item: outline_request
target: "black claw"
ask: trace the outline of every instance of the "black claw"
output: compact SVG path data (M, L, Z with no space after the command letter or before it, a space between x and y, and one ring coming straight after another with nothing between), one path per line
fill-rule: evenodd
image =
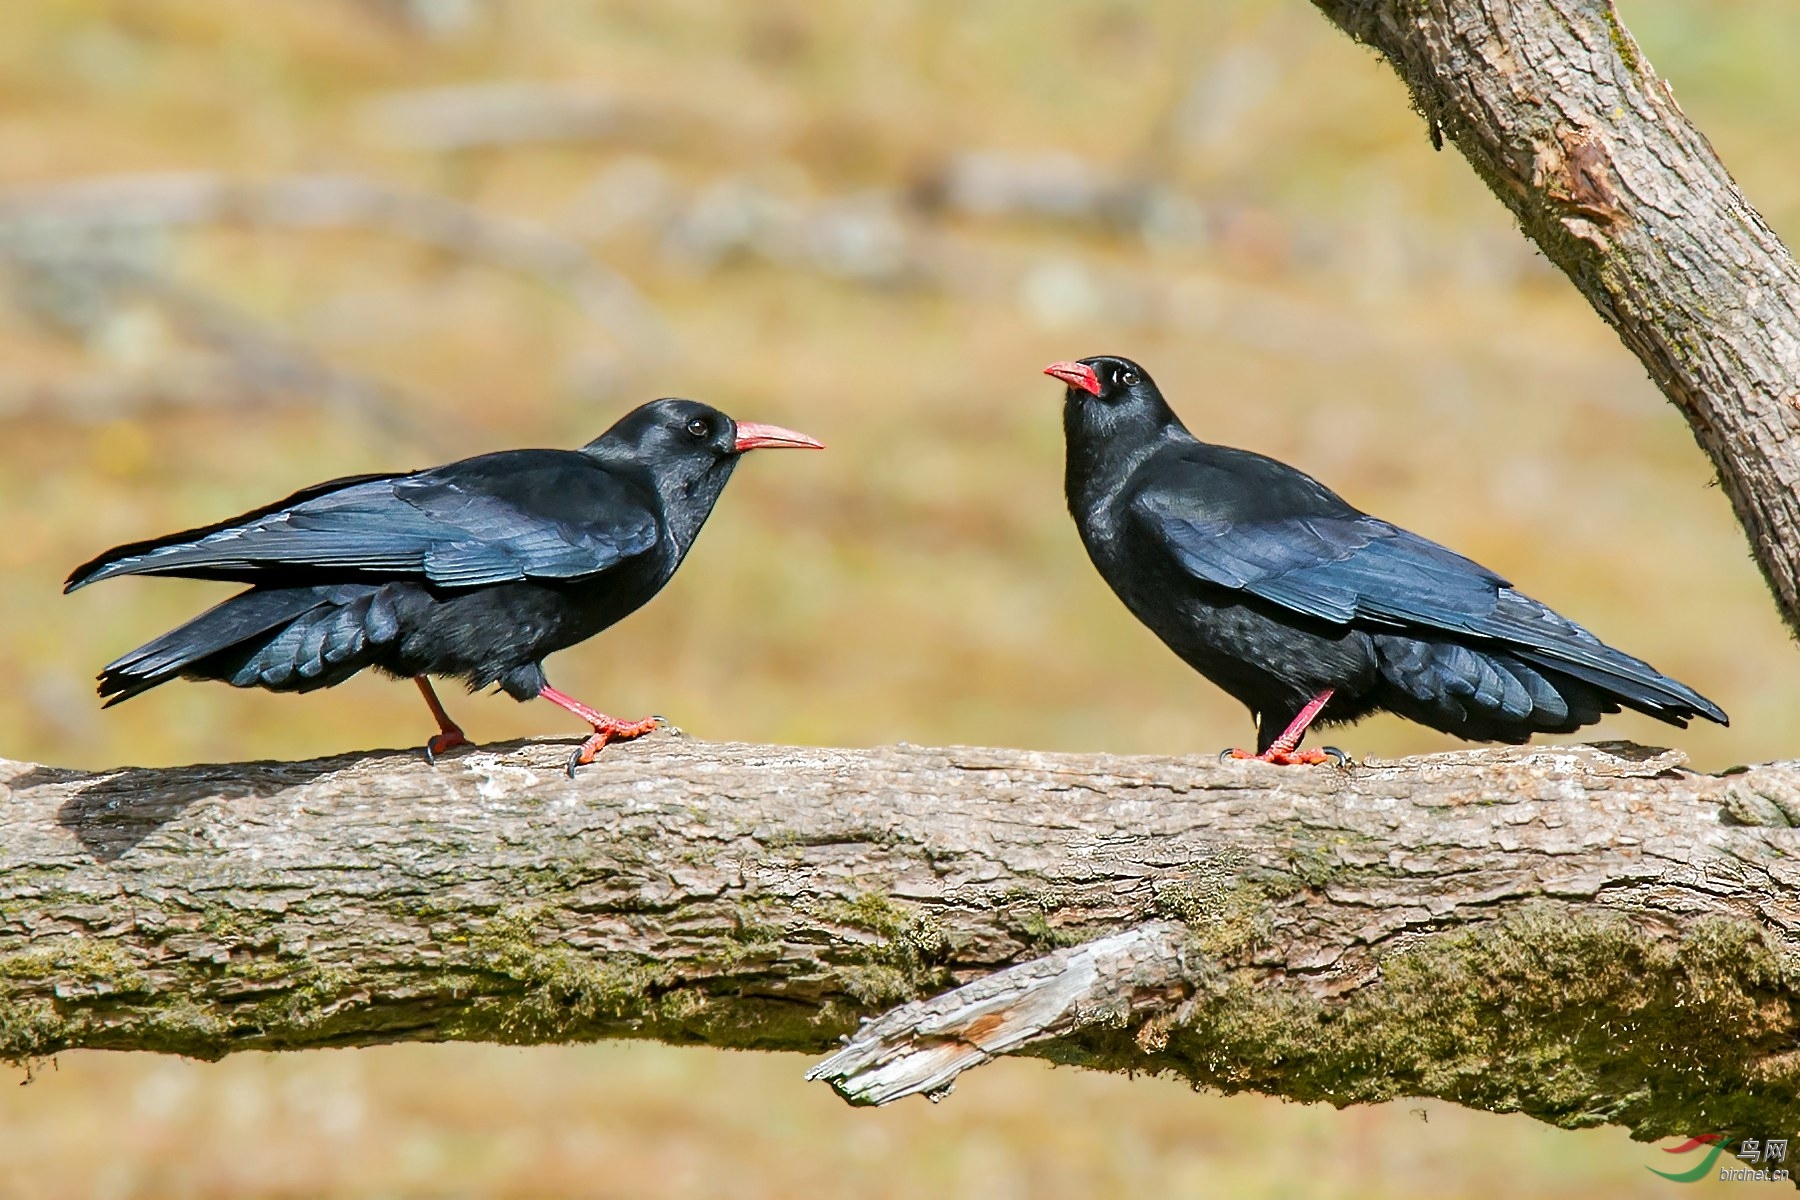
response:
M1322 746L1321 751L1333 759L1335 766L1342 768L1350 765L1351 759L1344 751L1334 746Z
M581 749L578 748L572 752L566 765L566 770L568 777L572 780L576 778L578 766L582 765L581 760Z
M435 766L437 762L437 756L430 743L428 742L424 749L425 756L429 765Z

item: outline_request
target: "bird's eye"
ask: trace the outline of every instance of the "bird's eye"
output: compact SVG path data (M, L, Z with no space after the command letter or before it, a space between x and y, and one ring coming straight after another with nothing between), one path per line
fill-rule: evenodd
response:
M1139 382L1139 377L1136 371L1129 368L1120 368L1115 377L1115 381L1119 386L1130 387Z
M711 424L703 418L696 417L688 422L685 428L690 435L698 439L705 439L711 435Z

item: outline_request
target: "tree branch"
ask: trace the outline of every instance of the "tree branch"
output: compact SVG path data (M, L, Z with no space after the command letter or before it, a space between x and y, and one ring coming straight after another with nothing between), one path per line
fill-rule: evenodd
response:
M414 752L97 774L0 762L0 1053L22 1060L80 1046L195 1054L408 1040L562 1041L622 1036L820 1053L890 1005L958 989L873 1023L818 1073L861 1102L944 1088L959 1070L1013 1050L1110 1069L1172 1071L1201 1084L1345 1104L1419 1093L1571 1125L1622 1122L1640 1135L1800 1126L1800 976L1796 972L1800 763L1711 777L1681 769L1679 755L1624 746L1477 751L1333 771L1193 760L901 747L864 751L705 744L660 734L613 750L571 782L560 772L567 747L536 742L468 753L429 767Z
M1688 419L1702 448L1710 455L1787 623L1800 633L1800 461L1793 449L1800 427L1800 267L1735 184L1703 135L1690 124L1621 21L1611 0L1313 0L1319 9L1353 38L1378 50L1402 77L1437 143L1447 135L1548 257L1566 273Z

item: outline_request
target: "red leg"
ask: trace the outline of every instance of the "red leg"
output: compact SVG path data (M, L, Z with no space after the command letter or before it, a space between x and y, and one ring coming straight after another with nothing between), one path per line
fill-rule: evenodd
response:
M600 712L547 685L538 694L543 698L569 711L592 725L595 732L571 754L567 771L572 779L577 767L592 761L603 748L612 741L628 740L650 732L660 723L661 718L653 716L639 721L626 721Z
M1316 765L1331 761L1341 761L1341 756L1325 751L1298 751L1297 748L1307 729L1334 694L1334 689L1328 688L1318 693L1304 706L1278 738L1260 755L1239 748L1228 751L1227 756L1234 759L1251 759L1279 765Z
M461 729L450 717L439 700L428 678L424 675L417 675L414 680L438 725L440 732L429 740L426 747L428 761L435 763L437 756L457 746L470 744Z

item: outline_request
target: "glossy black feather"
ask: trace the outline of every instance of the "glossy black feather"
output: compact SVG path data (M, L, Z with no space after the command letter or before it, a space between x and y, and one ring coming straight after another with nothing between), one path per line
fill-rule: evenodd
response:
M1265 456L1199 442L1181 425L1141 367L1120 358L1087 359L1103 390L1097 396L1071 386L1065 403L1069 505L1094 563L1128 607L1183 658L1245 703L1257 719L1264 750L1309 697L1328 687L1336 690L1320 723L1343 722L1383 709L1474 740L1524 741L1534 732L1569 732L1625 705L1680 726L1696 715L1724 724L1727 716L1711 701L1517 591L1501 576L1448 549L1354 508L1314 479Z
M218 525L105 555L70 578L67 591L123 574L155 574L254 582L273 573L327 572L385 577L415 577L443 587L471 587L527 579L578 579L591 576L653 546L658 533L653 494L576 451L523 450L490 454L414 474L358 479L301 493L302 499Z
M396 676L457 676L474 688L497 683L522 700L543 688L542 658L596 634L648 601L672 577L737 463L735 425L724 413L690 401L664 399L637 409L581 451L523 450L489 454L409 474L357 476L311 487L227 522L117 548L76 570L67 590L128 573L248 582L251 588L106 666L99 690L113 704L179 676L289 692L329 687L370 666Z
M115 547L75 569L64 583L65 595L104 576L100 573L121 560L136 558L165 547L198 539L285 509L297 506L313 498L369 481L393 478L391 473L373 473L340 478L310 486L271 504L214 524Z

